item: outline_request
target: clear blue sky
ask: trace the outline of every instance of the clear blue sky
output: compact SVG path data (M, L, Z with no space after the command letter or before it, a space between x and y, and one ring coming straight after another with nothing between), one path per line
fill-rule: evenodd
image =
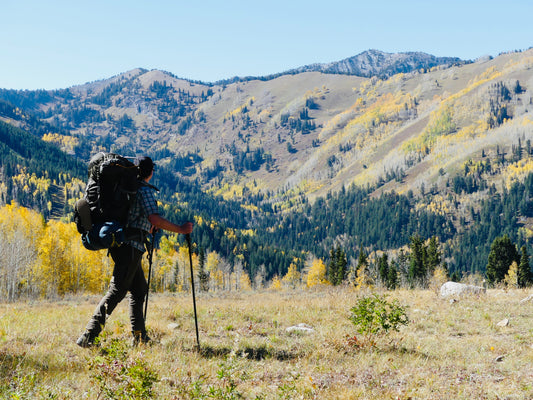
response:
M210 82L235 76L258 76L280 72L308 64L337 61L373 48L388 52L421 51L438 56L454 56L467 59L509 51L526 49L533 46L533 1L527 0L455 0L439 1L417 0L297 0L271 1L237 0L214 1L198 0L95 0L87 1L65 0L2 0L0 10L0 88L27 89L57 89L107 78L137 67L165 70L183 78Z

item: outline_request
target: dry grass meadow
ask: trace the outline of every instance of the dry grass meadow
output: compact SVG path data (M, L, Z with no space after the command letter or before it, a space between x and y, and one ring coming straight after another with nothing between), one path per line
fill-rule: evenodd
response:
M8 399L94 399L117 398L200 399L204 398L247 399L533 399L533 300L523 301L530 293L522 290L490 290L482 297L464 297L455 302L441 298L432 291L398 291L387 293L387 299L397 299L407 310L410 322L399 331L378 339L375 346L356 347L350 338L356 334L355 327L348 318L350 309L360 297L370 293L346 289L327 288L315 291L271 291L230 294L198 295L197 302L199 319L201 351L197 353L191 297L185 294L151 296L147 322L150 334L158 343L131 349L126 300L119 306L109 320L99 348L82 349L75 344L98 300L95 296L74 298L53 302L24 302L0 305L0 397ZM310 333L287 332L286 328L303 322L315 329ZM134 382L146 382L144 393ZM504 319L510 320L506 327L497 324Z

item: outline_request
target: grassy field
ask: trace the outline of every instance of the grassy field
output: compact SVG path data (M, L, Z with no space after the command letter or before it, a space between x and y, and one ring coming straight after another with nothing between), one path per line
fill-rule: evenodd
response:
M99 348L81 349L75 343L98 301L98 297L80 297L54 302L29 302L0 305L0 399L85 399L124 398L197 399L208 398L235 399L533 399L533 300L520 302L530 294L526 291L489 290L484 296L462 298L455 302L440 298L433 291L399 291L388 293L386 298L406 306L410 324L376 341L376 346L355 347L351 338L358 333L348 317L357 300L370 292L331 288L317 291L289 291L231 294L201 295L197 297L201 351L197 353L191 295L152 295L147 320L150 333L157 343L151 346L130 347L130 330L126 300L119 306L109 320ZM287 332L286 328L303 322L315 329L309 333ZM504 319L510 320L506 327L497 324Z

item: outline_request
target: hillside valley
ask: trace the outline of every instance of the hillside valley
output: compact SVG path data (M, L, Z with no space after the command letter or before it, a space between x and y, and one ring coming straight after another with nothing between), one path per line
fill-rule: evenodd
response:
M291 249L291 255L274 261L265 256L246 263L251 272L270 262L269 275L285 273L292 258L298 258L301 267L308 252L324 258L333 244L340 243L354 261L362 248L368 253L398 250L408 244L410 235L439 236L449 271L482 272L491 241L500 234L509 234L516 243L531 247L533 235L533 212L529 180L533 167L533 119L529 116L533 108L533 49L466 62L456 59L409 58L403 65L394 64L400 58L375 51L365 53L367 75L349 65L364 66L362 59L306 67L262 78L237 78L216 83L192 82L159 70L135 69L108 79L56 91L26 91L0 90L0 118L9 130L21 130L64 151L78 165L63 175L36 174L34 179L52 179L50 183L55 201L45 198L38 204L25 200L33 208L48 209L49 215L68 215L83 189L83 165L95 151L111 151L131 156L147 154L156 159L166 211L175 216L198 216L253 235L236 236L245 246L232 244L224 253L246 254L251 249ZM20 157L9 168L3 167L2 201L6 203L19 198L23 190L10 178L31 175L31 167L17 168L32 155ZM511 217L493 222L501 228L482 234L477 229L494 221L495 200L504 206L512 194L521 206L509 206ZM201 230L196 239L208 249L222 249L212 244L221 238ZM390 211L405 201L406 211L396 210L397 222L393 216L371 214L372 207ZM377 237L371 230L399 233ZM57 186L65 187L65 196L57 196ZM460 255L471 250L474 254L468 260ZM367 232L354 226L370 225Z

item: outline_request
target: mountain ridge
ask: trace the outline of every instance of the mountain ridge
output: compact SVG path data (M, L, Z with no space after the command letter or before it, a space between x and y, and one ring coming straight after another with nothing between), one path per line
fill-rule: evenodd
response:
M414 141L423 141L432 121L432 113L442 111L454 96L480 105L470 113L465 113L461 102L457 113L451 117L455 126L444 138L454 130L475 129L475 120L492 118L491 104L498 100L490 87L507 78L506 89L513 84L505 75L514 76L523 82L524 92L516 94L512 105L508 99L498 106L510 111L526 116L524 103L530 97L527 68L531 52L504 54L496 58L450 66L437 66L427 70L396 74L389 78L365 77L309 71L281 75L270 80L251 80L219 85L194 83L159 70L134 69L105 80L85 84L35 97L30 108L37 109L42 120L64 132L68 130L78 143L96 142L98 146L110 146L132 153L165 151L179 157L196 154L195 164L180 172L200 179L204 188L229 196L235 184L241 192L246 187L253 191L290 191L297 187L312 197L324 195L329 190L353 183L362 184L379 182L386 175L401 175L411 190L420 190L411 157L429 158ZM3 90L0 96L21 108L28 108L30 93ZM69 152L85 158L96 149L78 145ZM217 169L226 172L219 185L211 178ZM505 67L515 56L525 67ZM387 53L369 51L361 54L378 58ZM436 178L434 174L422 179L430 186ZM251 161L253 151L263 152L255 163ZM399 185L385 178L388 187L400 189ZM494 72L492 77L485 78L484 74L504 69L509 72ZM406 150L407 138L412 141L413 150ZM410 126L414 126L409 135L401 134ZM161 163L172 163L168 158L162 157ZM331 64L321 64L324 70Z
M472 62L468 60L462 60L457 57L437 57L427 53L421 52L411 52L389 53L374 49L370 49L353 56L337 61L322 63L315 63L287 70L282 72L260 76L233 77L233 78L220 80L212 83L216 85L255 80L271 80L284 75L293 75L305 72L319 72L331 74L341 74L368 77L376 76L381 77L389 77L397 73L407 73L422 69L429 69L440 65L446 68L455 65L460 65Z
M438 235L447 245L446 258L455 271L479 271L494 237L501 232L529 246L533 237L533 201L529 195L533 182L533 119L533 49L451 66L440 66L379 78L311 71L282 75L270 80L255 79L218 85L194 83L160 70L135 69L108 79L57 91L0 91L0 112L1 120L18 128L13 133L22 138L19 128L55 145L78 160L86 161L97 151L111 151L130 156L145 154L156 160L164 210L180 219L198 217L198 242L232 260L250 255L251 270L265 263L270 274L284 274L293 258L301 259L306 251L323 257L335 243L342 243L353 258L362 244L372 251L399 251L412 234ZM38 203L55 211L61 208L52 202L65 201L64 212L67 216L83 188L83 182L66 174L36 176L8 150L12 163L1 168L0 198L7 202L14 198L29 199L32 193L48 192ZM57 196L59 186L64 186L65 197Z

